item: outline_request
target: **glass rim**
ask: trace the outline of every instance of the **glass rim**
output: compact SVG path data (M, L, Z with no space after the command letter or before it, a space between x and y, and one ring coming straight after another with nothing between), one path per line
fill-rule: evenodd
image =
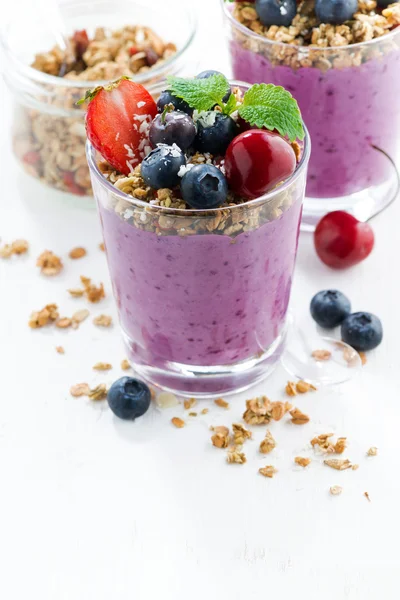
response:
M279 194L289 188L307 168L311 151L311 141L309 133L303 120L303 125L305 134L302 157L293 174L282 184L258 198L232 206L207 209L180 209L161 206L154 206L142 200L136 199L115 187L109 180L104 177L97 164L96 159L97 152L88 139L86 143L86 154L89 170L106 190L121 199L137 207L154 209L170 215L191 216L191 217L210 216L217 213L222 210L226 210L233 211L253 208L271 201ZM248 88L252 86L248 83L236 80L229 80L229 84ZM153 93L158 89L162 88L162 84L160 83L149 87L148 92Z
M271 40L251 30L236 19L234 17L229 7L230 1L229 3L224 0L220 0L224 14L233 26L249 37L254 39L267 45L284 48L296 49L298 53L306 54L310 52L324 54L332 52L337 53L354 49L358 49L377 44L396 36L398 33L400 36L400 26L395 27L394 29L387 34L370 40L353 44L347 44L343 46L327 47L324 48L316 46L300 46L295 44L284 42L280 42L275 40Z
M0 28L0 45L6 57L11 60L14 66L16 65L18 69L18 73L24 75L28 79L37 82L51 85L56 88L80 88L84 89L104 86L110 83L110 80L72 80L57 76L44 73L26 64L18 58L11 47L8 42L8 33L10 28L15 22L15 18ZM151 67L143 73L131 77L131 79L137 83L143 83L163 74L173 64L182 57L192 44L197 32L197 19L195 15L184 6L180 9L184 11L188 19L189 29L189 34L184 44L174 55L162 62L160 66ZM93 4L103 3L108 0L85 0L83 3L78 0L72 0L63 6L76 7L83 10L88 7L93 8ZM143 1L135 1L130 3L132 7L138 5L146 9L150 7Z

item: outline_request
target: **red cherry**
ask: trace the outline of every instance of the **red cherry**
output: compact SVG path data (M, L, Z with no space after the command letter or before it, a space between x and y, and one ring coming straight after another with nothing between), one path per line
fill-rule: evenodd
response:
M225 164L226 176L230 187L236 194L249 199L257 198L294 173L296 166L296 158L293 148L285 139L272 132L263 130L251 130L240 134L230 143L225 156Z
M374 244L374 234L372 229L369 224L358 221L354 216L344 211L334 211L324 216L319 222L314 233L314 242L316 251L319 257L325 264L334 269L340 269L352 266L364 260L372 251Z

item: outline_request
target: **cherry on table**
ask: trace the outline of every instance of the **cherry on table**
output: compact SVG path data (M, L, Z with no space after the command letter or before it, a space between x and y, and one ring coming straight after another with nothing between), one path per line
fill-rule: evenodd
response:
M319 222L314 233L314 243L316 251L320 259L328 266L335 269L340 269L349 267L357 264L364 260L372 251L374 244L374 234L372 229L368 223L360 222L352 215L344 211L334 211L324 216Z

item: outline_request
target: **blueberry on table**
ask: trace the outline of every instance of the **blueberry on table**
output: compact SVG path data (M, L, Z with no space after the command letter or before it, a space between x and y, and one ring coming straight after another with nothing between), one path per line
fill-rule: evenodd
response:
M238 135L239 131L238 126L234 120L229 116L216 111L205 111L197 121L197 134L194 142L194 146L199 152L210 153L215 156L224 155L232 140Z
M224 75L220 72L215 70L205 70L196 76L196 79L207 79L210 77L214 75ZM223 102L227 102L231 94L231 93L230 89L225 96L223 98Z
M150 142L153 148L160 144L174 145L174 143L182 150L188 149L193 143L197 130L193 120L186 113L179 111L172 111L161 115L157 115L150 126L149 135Z
M141 163L141 175L147 185L154 189L172 188L179 184L180 180L178 174L180 168L186 164L186 159L184 154L176 144L171 146L164 144L159 144L156 149L152 150Z
M172 104L176 110L178 110L187 114L190 116L193 114L193 109L182 99L175 97L170 91L166 90L161 92L160 96L157 102L157 108L159 113L162 113L167 105Z
M374 349L381 343L383 336L383 330L381 322L378 317L370 313L364 312L358 312L350 315L343 321L341 328L341 336L343 341L359 351L366 351Z
M315 11L318 18L322 23L333 24L342 24L346 21L352 19L353 15L357 12L358 6L358 0L316 0L315 5Z
M281 26L289 26L297 13L297 4L296 0L256 0L255 4L255 8L259 18L263 25L268 27L272 25Z
M311 317L316 321L319 326L329 329L337 326L342 323L345 318L351 313L351 304L348 298L341 292L337 290L325 290L317 293L312 299L310 306Z
M133 420L141 416L146 413L150 405L151 399L151 393L149 388L145 383L130 377L123 377L112 384L107 396L108 403L111 409L116 416L122 419L129 420Z
M186 203L193 208L198 209L210 209L220 206L226 200L228 192L228 185L225 177L219 169L212 165L203 164L197 165L189 170L182 179L181 184L181 190L182 196Z

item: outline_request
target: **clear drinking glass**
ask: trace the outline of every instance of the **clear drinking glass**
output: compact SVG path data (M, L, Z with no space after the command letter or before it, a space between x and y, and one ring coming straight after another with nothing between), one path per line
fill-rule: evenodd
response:
M335 210L347 210L361 220L366 220L381 210L396 197L399 187L399 178L394 162L400 150L400 26L388 34L370 41L346 46L323 48L290 44L269 40L235 20L232 4L222 1L228 35L233 77L255 83L264 82L282 86L289 90L297 100L310 134L313 146L309 167L303 215L303 227L312 229L323 214Z
M2 29L1 39L5 60L4 76L16 102L12 127L13 150L18 160L27 172L47 185L77 197L92 195L90 180L85 153L86 134L84 121L85 105L77 106L76 102L85 95L85 91L109 81L86 81L70 79L47 74L30 67L36 53L49 51L56 43L54 35L38 10L33 10L31 14L20 15L18 19ZM176 53L148 70L137 74L133 79L138 82L147 85L164 80L167 75L181 73L190 59L192 44L196 30L196 23L191 11L172 1L167 6L163 3L126 0L92 0L88 2L76 0L67 0L59 5L68 36L79 30L86 29L91 39L97 27L113 30L129 25L140 25L149 27L167 43L172 42L178 48ZM176 27L177 11L182 27Z
M97 164L94 148L88 142L87 153L94 192L101 220L109 268L124 338L130 360L137 372L148 381L184 394L205 396L240 390L267 376L279 360L284 347L287 309L290 296L310 149L308 132L303 147L302 159L295 172L282 186L248 203L209 210L179 210L151 205L123 193L133 184L129 177L118 182L118 189L104 177ZM230 82L248 89L247 84Z

